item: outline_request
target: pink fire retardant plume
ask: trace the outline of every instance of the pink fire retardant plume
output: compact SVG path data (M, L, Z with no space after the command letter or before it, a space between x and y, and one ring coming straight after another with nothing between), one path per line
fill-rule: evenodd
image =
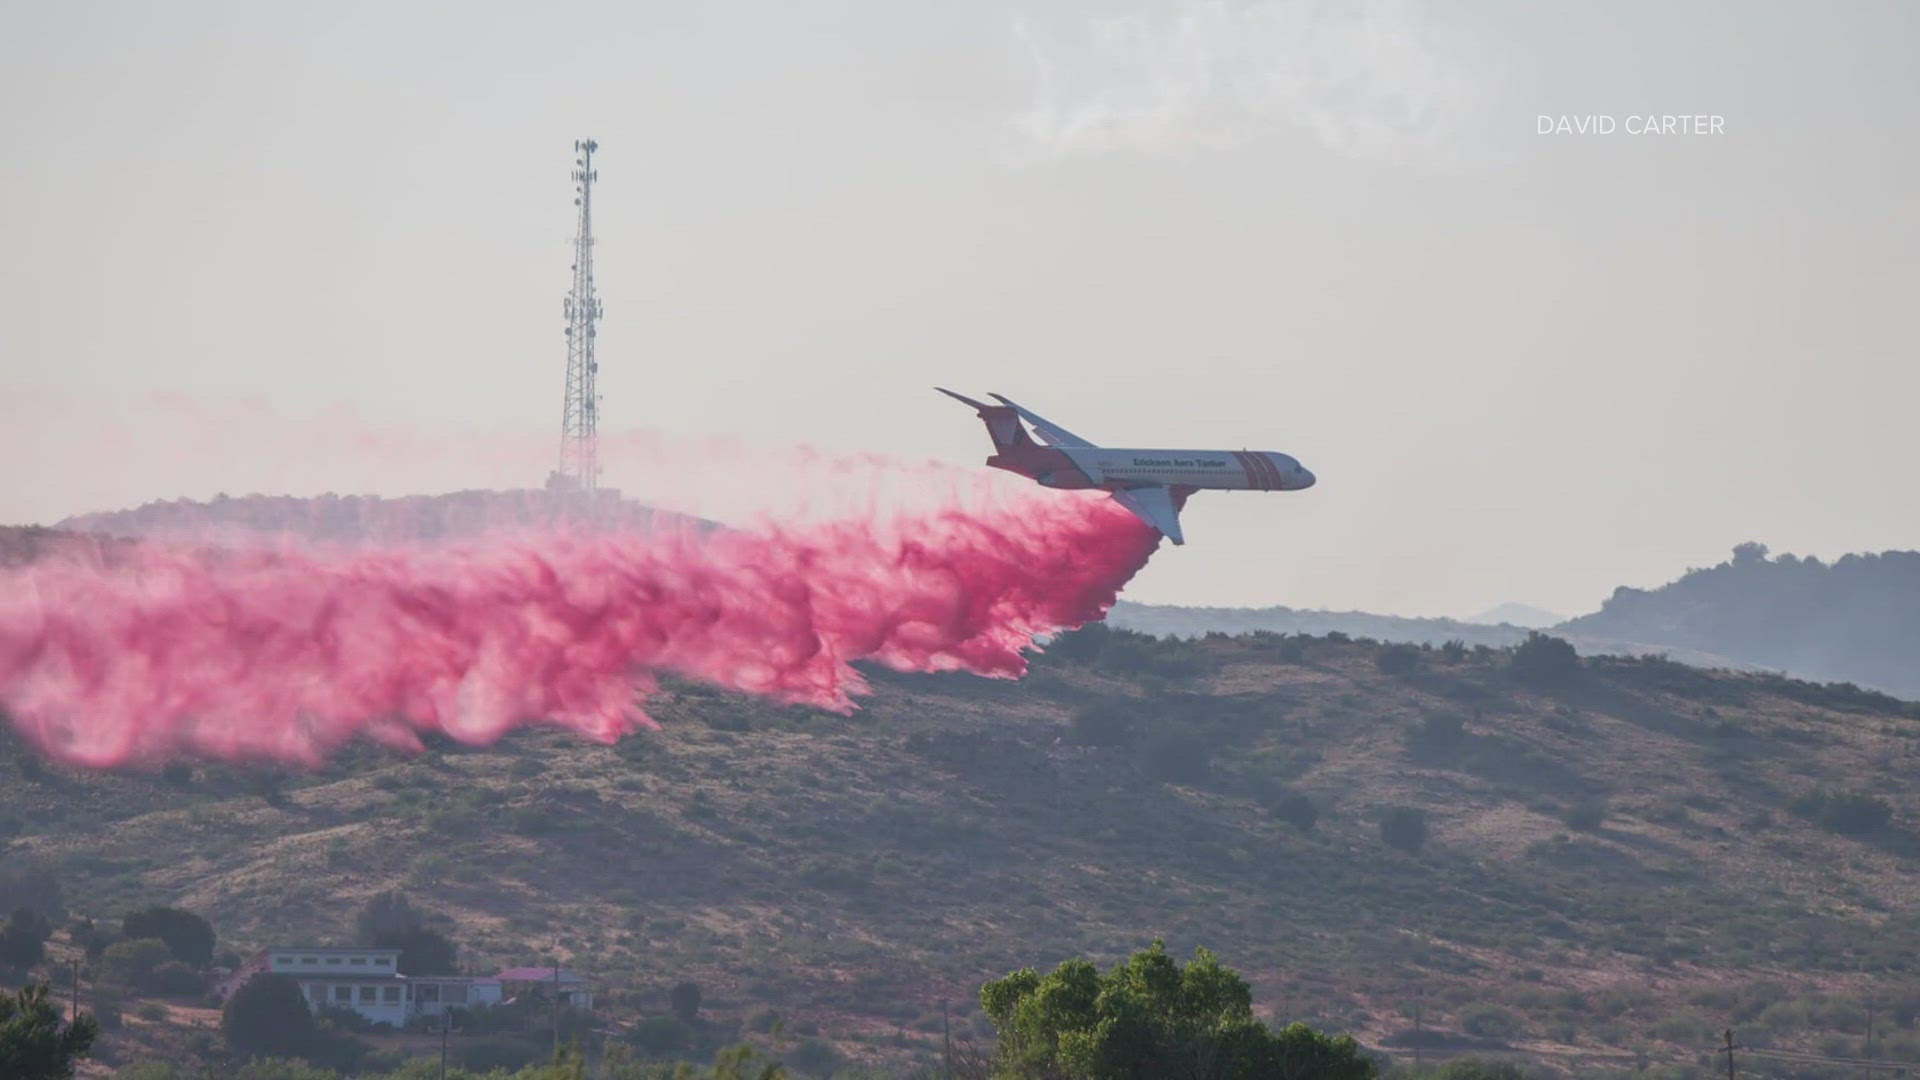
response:
M1098 619L1153 552L1159 536L1104 497L1038 492L1001 510L940 512L891 524L850 523L792 532L676 532L649 536L520 538L446 550L206 552L146 544L50 555L0 572L0 696L22 732L53 758L97 768L184 755L313 763L355 736L415 749L421 731L484 745L523 723L554 724L606 742L650 721L638 707L659 670L779 700L844 710L867 687L848 663L865 657L896 669L1018 676L1032 636Z

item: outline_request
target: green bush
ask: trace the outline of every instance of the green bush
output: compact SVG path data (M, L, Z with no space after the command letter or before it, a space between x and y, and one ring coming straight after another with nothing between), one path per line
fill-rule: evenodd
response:
M1374 658L1376 667L1382 674L1397 675L1410 673L1418 668L1421 655L1420 648L1407 644L1393 644L1385 647L1376 652Z
M1205 781L1211 773L1211 755L1207 747L1192 733L1180 731L1163 731L1155 734L1140 746L1137 756L1138 768L1150 779L1166 783L1191 784Z
M1583 832L1594 832L1599 830L1605 821L1607 807L1604 801L1595 799L1584 799L1572 803L1563 810L1561 819L1569 828Z
M215 933L207 920L193 913L177 908L155 906L127 915L123 921L122 935L126 940L153 939L161 941L173 958L203 968L211 961L216 941Z
M1885 799L1870 795L1856 793L1840 794L1817 792L1795 801L1793 809L1824 829L1841 835L1856 836L1872 835L1885 829L1892 822L1893 806Z
M652 1055L669 1055L684 1051L692 1047L696 1040L696 1032L690 1024L676 1016L663 1015L643 1018L635 1023L630 1030L628 1038L636 1047Z
M1559 638L1532 631L1526 640L1513 649L1509 670L1518 681L1542 687L1562 687L1572 684L1579 676L1580 662L1577 652L1569 642Z
M1508 1040L1518 1035L1524 1030L1525 1024L1521 1017L1511 1009L1496 1004L1482 1004L1467 1007L1459 1012L1458 1021L1461 1030L1470 1035L1483 1039Z
M126 987L140 988L159 966L170 959L172 954L162 941L152 938L119 941L102 952L99 966L101 976L110 981Z
M1429 831L1426 812L1416 808L1394 807L1388 809L1379 822L1379 833L1382 841L1393 847L1413 852L1423 846L1428 837Z
M1302 793L1291 791L1283 791L1273 796L1267 803L1268 810L1277 819L1285 822L1302 832L1311 831L1317 823L1319 812L1310 798Z
M1131 708L1122 703L1106 701L1092 703L1077 710L1070 721L1070 729L1075 742L1089 746L1120 746L1132 741L1135 719Z

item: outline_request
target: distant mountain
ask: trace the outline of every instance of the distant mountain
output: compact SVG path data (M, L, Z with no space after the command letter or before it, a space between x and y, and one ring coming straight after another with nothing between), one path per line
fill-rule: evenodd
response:
M1158 636L1197 637L1212 633L1240 634L1258 631L1289 634L1323 635L1334 632L1386 641L1439 645L1451 640L1498 648L1510 646L1525 639L1526 631L1513 626L1495 626L1444 618L1412 618L1368 613L1294 609L1282 606L1259 608L1201 607L1145 604L1122 600L1115 604L1106 621L1109 625Z
M1123 600L1115 604L1106 621L1113 626L1153 635L1191 638L1213 633L1236 635L1259 631L1320 636L1335 632L1358 638L1435 646L1456 640L1470 646L1508 647L1525 640L1532 630L1513 624L1494 625L1444 618L1414 618L1366 613L1292 609L1282 606L1260 608L1198 607L1141 604ZM1551 631L1571 642L1581 654L1633 656L1659 654L1700 667L1738 669L1760 666L1705 649L1598 631L1576 631L1567 625Z
M1469 624L1508 625L1526 628L1542 629L1556 625L1564 621L1563 616L1536 606L1517 602L1506 602L1463 620Z
M1620 587L1598 612L1565 622L1556 633L1629 638L1675 648L1707 650L1754 667L1779 669L1803 678L1851 682L1911 697L1920 697L1920 551L1898 551L1846 556L1831 564L1788 554L1769 559L1766 546L1752 543L1736 547L1729 562L1693 571L1654 591Z
M717 527L702 519L660 511L608 491L589 497L548 490L470 490L446 494L396 497L328 494L308 497L268 495L219 496L209 501L182 499L151 502L134 509L79 515L57 523L57 529L113 536L210 542L257 536L289 536L328 544L433 542L565 527L610 532L650 531L670 527L705 529Z

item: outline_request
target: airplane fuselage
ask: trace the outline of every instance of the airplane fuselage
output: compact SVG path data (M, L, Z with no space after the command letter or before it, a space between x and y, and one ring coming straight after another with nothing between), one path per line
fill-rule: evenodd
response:
M988 458L986 464L1033 479L1044 486L1065 489L1121 490L1147 484L1219 490L1288 491L1311 487L1315 478L1289 455L1274 452L1090 447L1034 447L1003 449Z
M1185 543L1178 516L1190 494L1199 490L1298 491L1315 485L1315 476L1289 455L1275 452L1101 447L996 394L999 405L989 405L940 387L941 392L977 410L996 451L985 463L1057 489L1097 489L1110 491L1114 500L1176 545ZM1038 440L1023 425L1031 424Z

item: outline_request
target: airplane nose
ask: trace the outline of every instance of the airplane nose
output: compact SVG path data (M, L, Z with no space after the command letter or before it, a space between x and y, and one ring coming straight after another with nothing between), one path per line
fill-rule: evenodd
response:
M1312 487L1316 483L1317 479L1313 473L1303 467L1297 469L1298 476L1297 481L1297 488L1302 490Z

